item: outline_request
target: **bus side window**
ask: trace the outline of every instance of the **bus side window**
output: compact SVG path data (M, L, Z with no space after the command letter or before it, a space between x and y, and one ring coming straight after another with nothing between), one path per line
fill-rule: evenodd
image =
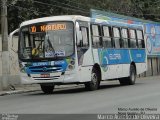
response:
M137 48L136 36L135 31L136 30L130 29L129 31L130 45L129 44L130 48Z
M137 30L136 32L137 32L138 45L139 48L144 48L145 47L144 43L143 34L141 30Z
M102 42L101 44L100 33L100 29L98 25L91 25L92 39L92 43L93 47L101 47L101 46Z
M107 26L103 26L102 28L103 34L103 39L102 37L103 41L103 46L106 48L112 48L113 47L112 44L111 31L111 27Z
M88 34L88 28L84 27L79 28L81 29L82 37L82 47L89 47L89 43Z
M124 48L128 48L128 36L127 29L126 28L122 28L121 31L121 33L123 41L123 46Z
M113 27L113 35L115 44L115 48L120 48L120 40L121 40L120 36L120 32L119 28L115 27Z

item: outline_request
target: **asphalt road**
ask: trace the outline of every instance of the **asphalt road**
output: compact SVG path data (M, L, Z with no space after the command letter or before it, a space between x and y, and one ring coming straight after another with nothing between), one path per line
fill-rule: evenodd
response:
M0 96L0 113L4 113L25 114L78 114L92 114L109 113L113 114L126 112L144 112L148 114L156 113L160 113L160 76L155 76L157 77L152 77L142 78L137 80L135 85L127 86L120 86L119 82L117 81L111 81L103 82L101 85L100 89L96 91L85 91L84 87L82 86L81 86L77 88L73 88L62 90L58 90L53 93L54 94L47 95L42 93L41 91L28 93L18 94L12 95Z

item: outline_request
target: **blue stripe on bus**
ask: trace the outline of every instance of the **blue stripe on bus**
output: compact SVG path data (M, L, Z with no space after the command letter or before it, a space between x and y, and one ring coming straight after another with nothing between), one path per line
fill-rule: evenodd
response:
M68 64L66 60L61 60L59 61L55 61L41 62L33 62L31 66L25 67L25 70L27 74L36 74L49 73L58 72L62 72L66 71Z
M132 58L132 62L133 61L136 63L144 63L146 58L146 54L145 49L131 49L130 52Z
M133 60L136 63L144 63L146 58L146 54L145 49L129 49L131 50L123 49L98 49L99 58L101 66L109 65L118 64L130 64Z

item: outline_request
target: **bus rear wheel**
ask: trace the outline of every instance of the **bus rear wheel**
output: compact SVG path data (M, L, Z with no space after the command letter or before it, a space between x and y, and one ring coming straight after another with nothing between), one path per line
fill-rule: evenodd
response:
M93 69L91 75L91 81L85 83L85 88L88 90L93 91L98 89L100 84L100 77L97 70L94 68Z
M121 85L134 85L136 80L136 69L133 64L132 66L131 64L130 69L130 73L129 77L124 78L120 78L119 81Z
M54 88L54 84L51 83L47 84L49 83L45 84L40 84L41 88L41 89L45 94L49 94L53 93Z

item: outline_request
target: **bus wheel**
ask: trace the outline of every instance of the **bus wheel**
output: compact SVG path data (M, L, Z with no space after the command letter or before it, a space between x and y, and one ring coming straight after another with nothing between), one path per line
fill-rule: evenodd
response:
M119 81L121 85L134 85L136 80L136 70L133 64L132 66L131 64L130 69L130 76L125 78L120 78Z
M98 72L94 67L91 74L91 81L85 83L85 88L88 90L93 91L98 89L100 84L100 75L99 77Z
M40 84L41 88L41 89L45 94L49 94L53 93L54 88L54 84L50 84L52 83L48 84Z

